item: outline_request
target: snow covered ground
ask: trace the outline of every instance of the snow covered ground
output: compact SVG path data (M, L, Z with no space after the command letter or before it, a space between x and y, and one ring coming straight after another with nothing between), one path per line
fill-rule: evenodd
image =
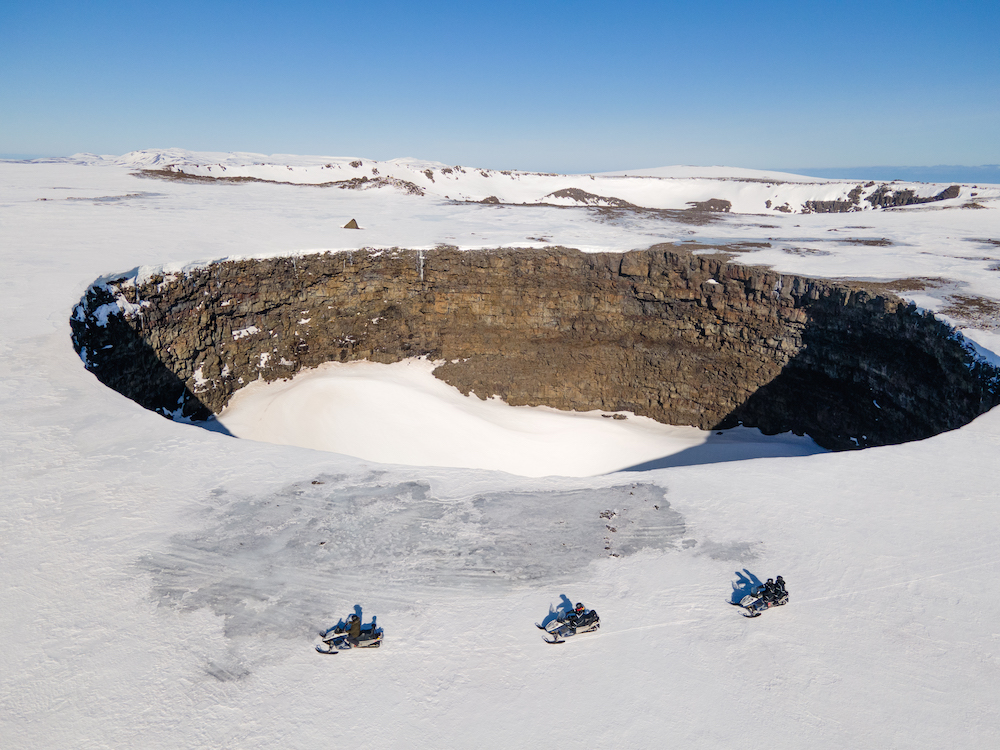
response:
M580 740L598 747L996 747L1000 741L1000 610L994 582L1000 573L1000 413L990 412L962 429L917 443L839 454L786 455L589 476L523 476L489 469L405 466L403 454L365 458L232 437L165 420L103 387L84 369L69 340L68 316L91 281L110 272L228 257L370 247L472 247L564 245L589 250L625 250L664 242L738 246L737 259L806 275L912 280L904 294L962 324L986 348L998 351L996 304L1000 297L1000 187L966 186L954 201L852 214L740 213L746 174L672 175L673 203L644 201L662 176L615 177L619 192L588 191L652 208L678 208L708 198L731 200L733 212L702 223L662 213L574 207L472 204L483 186L454 179L446 193L413 194L392 184L358 191L278 184L190 182L131 177L139 160L160 168L179 154L29 164L0 162L0 261L6 288L0 299L0 561L0 747L305 748L344 743L362 747L513 747ZM328 657L313 652L316 634L357 606L386 629L383 648ZM601 613L602 630L558 646L546 646L535 626L554 607L581 600ZM726 603L752 580L781 573L788 582L791 604L749 621ZM545 177L544 193L497 198L530 204L589 177ZM239 166L239 157L188 154L191 164ZM430 395L404 376L408 404ZM318 160L274 159L289 173ZM453 404L434 413L470 416ZM339 229L354 217L363 231Z

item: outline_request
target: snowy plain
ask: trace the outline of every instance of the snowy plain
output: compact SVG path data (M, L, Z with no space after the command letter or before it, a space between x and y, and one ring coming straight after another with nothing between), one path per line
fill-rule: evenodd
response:
M841 214L780 213L759 206L767 184L794 203L843 194L822 181L728 171L653 170L641 176L512 176L471 169L439 194L442 165L410 160L362 165L413 183L424 168L436 170L423 196L389 184L356 191L266 182L194 182L133 177L137 167L187 163L258 175L338 164L346 175L353 159L241 156L174 152L29 163L0 162L0 255L5 283L0 334L0 561L0 747L307 748L330 744L403 748L517 747L578 739L599 747L996 747L1000 742L1000 612L995 583L1000 571L1000 412L925 441L850 453L777 456L589 476L520 476L513 469L410 466L293 446L238 439L163 419L105 388L84 368L70 341L68 319L89 284L104 274L226 258L373 247L567 247L618 251L665 243L734 248L735 260L807 275L877 280L924 279L901 294L959 324L986 349L998 350L994 304L1000 297L1000 187L964 185L958 199L902 209ZM663 213L548 204L546 194L590 183L589 191L651 209L683 209L688 201L730 199L734 211L701 224ZM313 652L316 634L357 606L386 629L383 648L328 657ZM546 646L533 624L569 599L597 609L603 629L560 646ZM750 621L725 603L751 578L780 574L788 580L791 604ZM501 205L459 202L493 196ZM947 185L914 187L932 196ZM340 229L354 217L363 231Z

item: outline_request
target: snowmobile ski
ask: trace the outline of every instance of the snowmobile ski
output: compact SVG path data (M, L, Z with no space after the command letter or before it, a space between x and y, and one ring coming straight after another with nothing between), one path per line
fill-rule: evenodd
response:
M326 654L355 649L362 649L379 648L382 642L383 636L381 631L371 635L370 631L365 631L360 639L354 642L350 641L346 635L340 634L330 638L324 639L323 646L319 645L315 647L318 652Z
M745 617L752 618L758 617L766 610L775 607L784 605L788 603L789 597L786 590L778 599L765 599L760 592L748 594L742 598L740 602L735 602L729 601L729 603L742 608L741 614Z

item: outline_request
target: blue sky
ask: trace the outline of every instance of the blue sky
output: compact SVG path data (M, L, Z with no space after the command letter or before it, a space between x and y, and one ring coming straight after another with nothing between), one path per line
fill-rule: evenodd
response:
M769 168L1000 163L1000 2L993 0L827 2L507 2L502 4L368 0L364 2L58 2L13 0L0 4L0 154L64 155L82 151L117 154L148 148L340 155L385 159L404 156L486 167L575 172L692 164Z

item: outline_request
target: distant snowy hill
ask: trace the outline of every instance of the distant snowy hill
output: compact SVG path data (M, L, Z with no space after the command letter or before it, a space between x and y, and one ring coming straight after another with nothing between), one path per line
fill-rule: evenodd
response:
M824 183L826 179L811 177L785 172L769 170L759 170L721 166L688 166L679 165L654 168L614 171L599 174L599 176L619 176L652 177L670 179L685 179L700 178L709 179L754 180L772 182Z
M934 202L943 206L962 205L977 196L1000 196L1000 186L980 188L942 184L863 182L812 178L784 173L735 168L681 166L586 175L560 175L454 166L405 158L382 162L358 158L199 152L172 149L136 151L120 157L79 154L61 161L86 165L109 165L155 171L167 176L236 181L258 181L362 189L390 188L416 195L471 202L621 207L749 213L802 213L853 212Z
M834 168L812 168L802 169L799 173L819 178L836 179L854 179L888 181L898 180L910 182L915 181L948 184L952 183L975 184L980 186L1000 184L1000 164L975 166L944 165L919 167L881 166Z

